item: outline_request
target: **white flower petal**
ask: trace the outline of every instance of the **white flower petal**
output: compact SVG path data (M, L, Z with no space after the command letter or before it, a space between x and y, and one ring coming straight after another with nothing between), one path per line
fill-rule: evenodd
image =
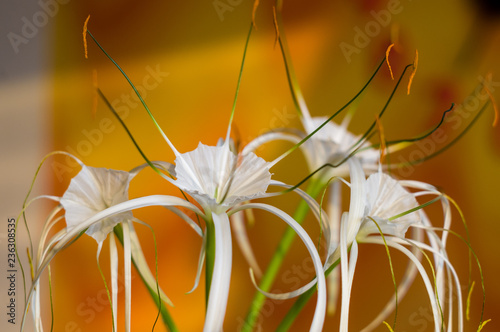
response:
M405 273L397 285L397 296L398 304L404 298L415 279L416 275L418 271L414 264L409 262L405 271ZM381 311L361 332L369 332L380 326L385 319L395 310L396 304L396 294L394 294L385 306ZM413 228L413 232L417 240L417 241L421 242L423 238L423 231L417 228ZM420 261L422 254L418 248L414 247L412 251L417 259Z
M342 206L341 183L335 180L330 186L328 204L327 212L330 217L331 245L332 248L336 248L339 243L339 237L340 225L342 210L341 212ZM336 268L327 276L328 294L328 314L333 315L336 311L337 302L339 294L340 270Z
M349 165L351 184L350 188L351 190L349 211L348 215L347 238L346 242L348 246L354 241L361 225L361 222L365 214L366 181L364 173L359 160L355 158L350 158L348 161ZM336 256L332 259L336 260Z
M212 213L212 219L214 224L215 234L215 258L208 302L205 322L203 332L215 332L222 331L223 323L227 305L230 282L232 263L232 246L230 225L228 216L224 213L220 214Z
M131 222L122 222L123 230L124 266L125 290L125 331L130 332L131 322L131 290L132 286L131 281L131 250L130 229L129 225Z
M72 180L68 188L61 199L61 203L66 211L65 216L68 229L72 229L98 212L116 204L128 200L128 188L131 177L128 172L83 166L81 170ZM132 218L131 212L125 212L123 214L104 219L99 223L91 225L86 233L94 238L98 243L102 243L106 237L113 229L115 225L124 220Z
M339 248L340 246L341 270L342 287L340 324L339 331L344 332L348 331L349 308L350 302L352 285L353 281L354 273L357 261L358 251L358 246L356 241L352 242L349 263L347 260L347 252L349 244L348 242L348 224L349 218L347 214L343 214L341 222L340 241Z
M294 219L284 212L270 205L259 203L251 203L236 207L232 210L235 212L245 209L261 209L269 212L280 218L293 228L294 230L304 243L310 254L315 268L318 289L317 302L315 312L311 326L310 331L322 331L326 310L326 283L321 260L313 242L307 233Z
M331 240L332 234L330 227L331 224L329 216L320 206L316 200L304 191L299 188L294 188L293 192L299 195L308 205L311 212L312 212L324 234L324 236L327 241L327 258L333 253L334 247ZM285 184L279 181L271 180L270 185L289 189L293 187L293 186ZM325 267L325 271L329 266L329 265Z
M241 202L264 195L271 177L268 163L251 152L245 155L235 155L229 148L229 143L221 146L208 146L201 144L195 150L177 156L175 170L177 178L175 185L190 194L206 209L221 212Z
M295 144L299 143L304 136L297 133L288 132L278 129L261 135L257 137L249 143L243 148L242 155L245 155L251 152L253 152L258 148L264 144L273 141L282 140L291 142Z
M386 240L387 245L396 249L410 258L417 268L424 282L428 295L431 306L434 319L434 328L435 332L439 332L441 325L440 313L438 307L431 282L424 267L414 254L409 250L400 244L395 242L392 237L387 237ZM371 236L365 239L364 238L364 243L372 243L377 244L384 245L384 242L381 237Z
M139 274L150 291L157 293L157 279L150 269L143 251L133 223L129 223L130 240L131 248L130 248L133 261L137 270ZM159 293L161 300L169 305L173 306L172 302L167 296L160 286L159 289ZM134 217L134 221L143 225L150 228L150 226L143 222L135 218Z
M346 130L345 126L341 126L332 121L330 121L312 136L310 140L305 143L303 151L306 155L309 162L310 169L313 170L327 163L338 163L352 151L355 143L359 141L359 136L354 135ZM361 161L363 166L372 166L378 163L379 157L378 151L374 149L367 149L355 156ZM313 117L310 121L304 122L304 128L309 135L328 119L325 117ZM333 176L344 176L348 174L348 168L345 164L322 174L327 179ZM365 143L362 147L368 147Z
M109 237L110 253L110 261L111 281L112 305L113 319L113 323L116 330L117 327L117 321L118 299L118 255L116 243L114 235Z
M246 231L246 228L244 219L243 212L240 211L231 215L231 220L233 227L233 233L244 257L252 270L256 273L259 278L263 274L258 264Z
M391 221L387 219L419 206L413 194L409 192L396 180L384 173L377 172L369 176L366 182L367 189L366 196L366 213L376 221L383 233L403 237L410 225L420 222L420 216L417 211L403 216ZM364 222L358 236L362 237L372 233L380 233L376 224L371 220L367 218Z
M407 243L417 247L431 252L436 255L440 257L443 262L445 263L447 271L451 273L455 282L455 289L457 297L458 307L458 328L460 332L463 331L463 300L462 298L460 282L456 271L446 255L425 243L412 240L408 239L401 239L395 238L394 241L403 245ZM443 298L439 297L443 310L445 305L449 305L449 318L450 320L448 324L449 330L452 326L452 316L453 310L451 310L453 306L453 297L450 297L448 303L442 300ZM453 295L452 289L454 288L450 286L451 277L448 284L450 290L449 295Z
M198 286L203 268L203 264L205 260L206 252L206 237L207 239L206 233L203 237L202 245L201 248L198 261L197 271L193 288L189 291L186 293L188 294L192 293Z

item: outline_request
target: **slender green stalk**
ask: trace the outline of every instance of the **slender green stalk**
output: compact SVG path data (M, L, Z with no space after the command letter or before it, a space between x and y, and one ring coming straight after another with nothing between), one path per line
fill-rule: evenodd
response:
M97 258L97 265L99 272L104 284L107 296L108 301L111 308L111 316L112 328L112 332L115 332L117 327L116 327L114 323L115 321L114 316L113 305L109 289L107 284L106 279L100 265L98 257Z
M210 217L206 222L206 259L205 261L206 267L205 271L206 275L206 304L208 307L208 303L212 278L215 259L215 230L212 218Z
M283 261L295 238L295 231L291 228L287 228L282 237L266 270L261 279L259 286L263 291L269 291L281 266ZM266 299L265 295L256 290L256 292L246 317L244 326L242 328L241 332L251 332L259 315L259 313ZM300 224L303 222L309 210L308 204L302 199L293 217ZM307 193L314 198L320 193L323 187L322 182L314 178L307 189Z
M250 38L253 27L253 21L250 25L250 27L249 31L247 35L244 51L242 61L238 78L236 90L230 117L227 134L226 136L226 140L228 140L230 136L230 133L233 120L237 101L241 83L242 75L244 67L247 52Z

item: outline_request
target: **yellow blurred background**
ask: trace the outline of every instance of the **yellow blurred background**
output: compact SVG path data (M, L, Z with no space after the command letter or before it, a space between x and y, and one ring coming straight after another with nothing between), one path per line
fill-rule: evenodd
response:
M52 150L68 150L90 166L128 170L144 162L126 134L102 102L98 102L97 113L93 115L93 69L97 72L98 85L121 114L140 145L151 160L173 161L173 155L134 96L131 87L93 42L89 42L89 60L83 57L82 24L90 13L89 29L137 86L163 129L180 152L191 151L201 142L213 145L226 131L252 11L253 2L240 0L139 2L123 1L59 1L58 11L51 20L51 39L46 79L50 87L49 113L52 143L40 156ZM410 96L406 95L404 82L382 120L387 140L412 137L433 126L452 102L460 104L489 72L493 73L492 93L500 102L500 37L498 4L487 8L487 1L410 1L359 0L355 1L284 1L283 20L297 76L312 115L330 115L352 97L367 80L391 43L391 28L398 27L398 45L389 56L396 78L407 63L412 63L416 48L419 53L419 64ZM486 289L485 319L493 318L483 331L499 331L500 296L497 234L500 234L498 200L500 153L500 128L492 128L493 111L491 106L462 140L442 154L411 169L394 170L394 175L426 182L439 187L458 202L468 221L472 245L482 264ZM276 45L272 14L272 1L261 1L256 17L257 28L251 37L234 122L234 136L245 143L267 130L284 126L301 128L290 94L280 50ZM204 317L204 281L194 293L186 295L194 281L201 240L175 216L156 207L133 212L135 216L154 228L158 242L160 284L176 305L170 310L181 331L201 331ZM95 260L96 245L94 239L83 238L58 256L52 266L54 293L54 331L85 331L111 329L111 315ZM393 289L384 249L361 244L351 303L350 328L356 332L372 320L392 294ZM226 331L238 331L254 292L245 260L234 242L233 270L228 308L224 325ZM366 130L389 96L395 83L385 65L360 102L350 128L357 135ZM430 308L421 280L417 280L399 308L396 331L431 331L433 325L426 312ZM258 213L255 225L249 227L249 234L261 266L265 267L284 228L280 221ZM134 331L149 331L156 316L155 307L134 271L132 324ZM132 181L130 197L158 194L179 195L175 189L148 169ZM45 175L54 177L50 194L62 195L71 178L78 170L63 157L55 157ZM304 158L297 152L273 169L275 179L294 184L307 175ZM262 331L273 331L294 301L278 302L268 301L259 320ZM452 236L449 242L449 254L466 288L468 280L467 246ZM476 288L472 296L470 321L466 323L466 332L475 330L479 321L482 297L477 266L472 265ZM297 241L281 272L301 265L308 253ZM150 266L154 268L154 249L151 232L146 227L137 226ZM293 327L293 331L307 331L315 305L309 305ZM273 143L260 150L259 155L268 160L285 150L289 145ZM293 197L273 200L291 214L297 199ZM406 262L395 252L396 273L401 278ZM327 319L324 331L337 330L337 315ZM458 215L454 213L453 231L466 235ZM108 278L108 253L106 245L100 260ZM430 208L429 212L438 225L442 221L439 208ZM283 279L277 281L275 289L290 290L290 284ZM399 160L413 158L409 150L393 157ZM446 130L449 142L459 133L448 126ZM50 322L49 301L44 298L46 322ZM475 113L475 109L461 117L466 125ZM313 220L306 222L306 228L317 235ZM123 321L123 291L118 319ZM427 154L430 146L415 147ZM382 324L376 331L386 331Z

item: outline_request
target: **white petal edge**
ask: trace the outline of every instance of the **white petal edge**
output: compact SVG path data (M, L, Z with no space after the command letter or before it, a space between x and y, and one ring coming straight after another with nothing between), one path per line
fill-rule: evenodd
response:
M425 243L420 242L408 239L402 239L394 238L394 241L400 244L405 245L407 242L411 245L415 246L433 253L433 254L438 255L447 266L447 271L450 271L453 276L455 283L455 287L458 299L458 325L459 332L463 332L463 302L460 283L458 276L453 266L447 257L439 251ZM453 325L448 324L449 330ZM452 307L452 301L448 304Z
M313 319L311 326L310 331L315 332L321 332L323 327L326 311L326 281L321 260L313 242L307 233L293 218L283 211L268 204L256 203L251 203L236 207L232 211L236 212L245 209L260 209L272 213L287 223L290 227L291 226L306 246L312 258L315 269L318 288L317 302Z
M302 138L297 135L276 131L272 131L274 132L269 132L264 134L257 137L246 145L242 151L242 155L246 155L248 153L253 152L257 149L264 144L268 143L268 142L281 140L288 141L292 143L296 144L300 142Z
M327 261L329 256L333 253L333 248L331 245L331 236L332 236L330 227L331 223L328 215L320 206L316 200L304 191L299 188L296 188L292 191L297 194L308 204L309 208L318 222L320 227L323 231L325 238L327 241ZM293 187L279 181L271 180L270 186L276 186L285 188L289 189ZM325 266L325 270L331 265ZM344 179L338 178L342 181Z
M109 252L110 256L111 285L112 305L113 319L114 329L116 330L117 326L117 322L118 294L118 253L114 234L109 235L109 244L110 248Z
M335 181L330 184L327 209L330 219L330 230L331 234L330 239L332 248L337 248L339 241L339 236L341 216L342 211L341 182ZM327 286L328 294L327 313L332 316L337 311L337 303L339 295L340 270L336 268L331 271L327 278Z
M347 259L348 243L348 225L346 225L349 219L348 214L343 214L340 227L340 241L339 245L340 249L341 277L342 284L341 293L341 305L340 324L339 331L344 332L348 332L349 309L354 272L357 263L358 251L358 246L356 241L352 242L349 262Z
M123 232L124 264L125 291L125 331L130 332L131 324L131 261L131 248L130 229L129 225L132 221L127 221L122 223Z
M132 259L134 260L136 268L146 284L147 287L156 293L157 291L157 279L150 269L145 256L141 247L140 242L132 222L129 226ZM171 306L173 306L172 302L167 296L160 286L159 288L160 296L161 300ZM134 221L147 227L150 228L152 227L141 221L134 217Z
M207 239L206 233L203 237L203 239L198 260L197 270L195 279L194 284L191 290L186 293L188 294L192 293L198 286L203 268L203 265L205 260L206 252L206 237Z
M262 271L259 266L251 245L246 229L244 218L244 213L241 211L231 215L231 222L233 226L233 234L235 235L236 241L245 259L250 267L256 274L260 278L262 274Z
M417 269L413 263L409 262L405 271L405 273L398 284L397 293L397 297L398 303L402 301L405 296L413 283L417 273ZM361 332L370 332L379 326L395 309L396 305L396 296L395 293L381 311L366 327L361 330ZM423 238L423 230L416 228L412 228L412 231L415 235L417 241L422 242ZM412 251L416 257L420 262L422 255L419 249L414 247ZM361 244L364 241L360 241Z
M211 284L204 327L203 332L215 332L222 331L223 323L227 305L231 274L232 262L232 244L229 217L224 213L219 214L211 213L215 231L215 257Z

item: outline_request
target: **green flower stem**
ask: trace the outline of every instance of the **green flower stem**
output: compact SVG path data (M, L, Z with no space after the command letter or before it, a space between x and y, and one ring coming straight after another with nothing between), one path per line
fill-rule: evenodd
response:
M137 267L136 261L132 258L132 261L142 280L147 289L151 296L154 302L160 310L161 317L164 323L167 327L169 331L173 332L177 332L179 331L169 312L165 303L161 304L161 300L158 294L156 289L149 287L147 283ZM120 224L114 227L114 233L122 245L123 247L123 230Z
M316 287L312 287L300 296L299 297L290 309L276 330L276 332L285 332L289 330L298 315L307 303L315 293L317 289ZM328 276L334 268L336 268L340 261L339 259L333 263L328 269L325 273L325 276Z
M295 231L291 228L287 228L269 264L267 269L263 275L259 285L260 288L265 291L269 291L281 266L283 261L295 238ZM242 328L241 332L251 332L259 315L259 313L266 299L265 295L264 295L258 291L256 291L249 310L246 317L244 326ZM302 199L293 217L300 224L303 222L309 210L308 204ZM316 179L313 178L307 189L307 193L314 198L320 193L323 187L323 182Z
M208 307L208 303L212 278L215 259L215 230L213 222L211 215L206 221L206 258L205 262L206 266L205 273L206 271L206 283L205 281L206 286L205 291L206 289L206 304Z
M164 323L167 327L170 332L179 332L179 330L175 324L172 317L169 312L165 303L164 302L161 306L160 311L161 316ZM148 291L153 299L155 303L159 308L160 299L157 293L153 288L147 287ZM144 283L144 278L143 281Z

